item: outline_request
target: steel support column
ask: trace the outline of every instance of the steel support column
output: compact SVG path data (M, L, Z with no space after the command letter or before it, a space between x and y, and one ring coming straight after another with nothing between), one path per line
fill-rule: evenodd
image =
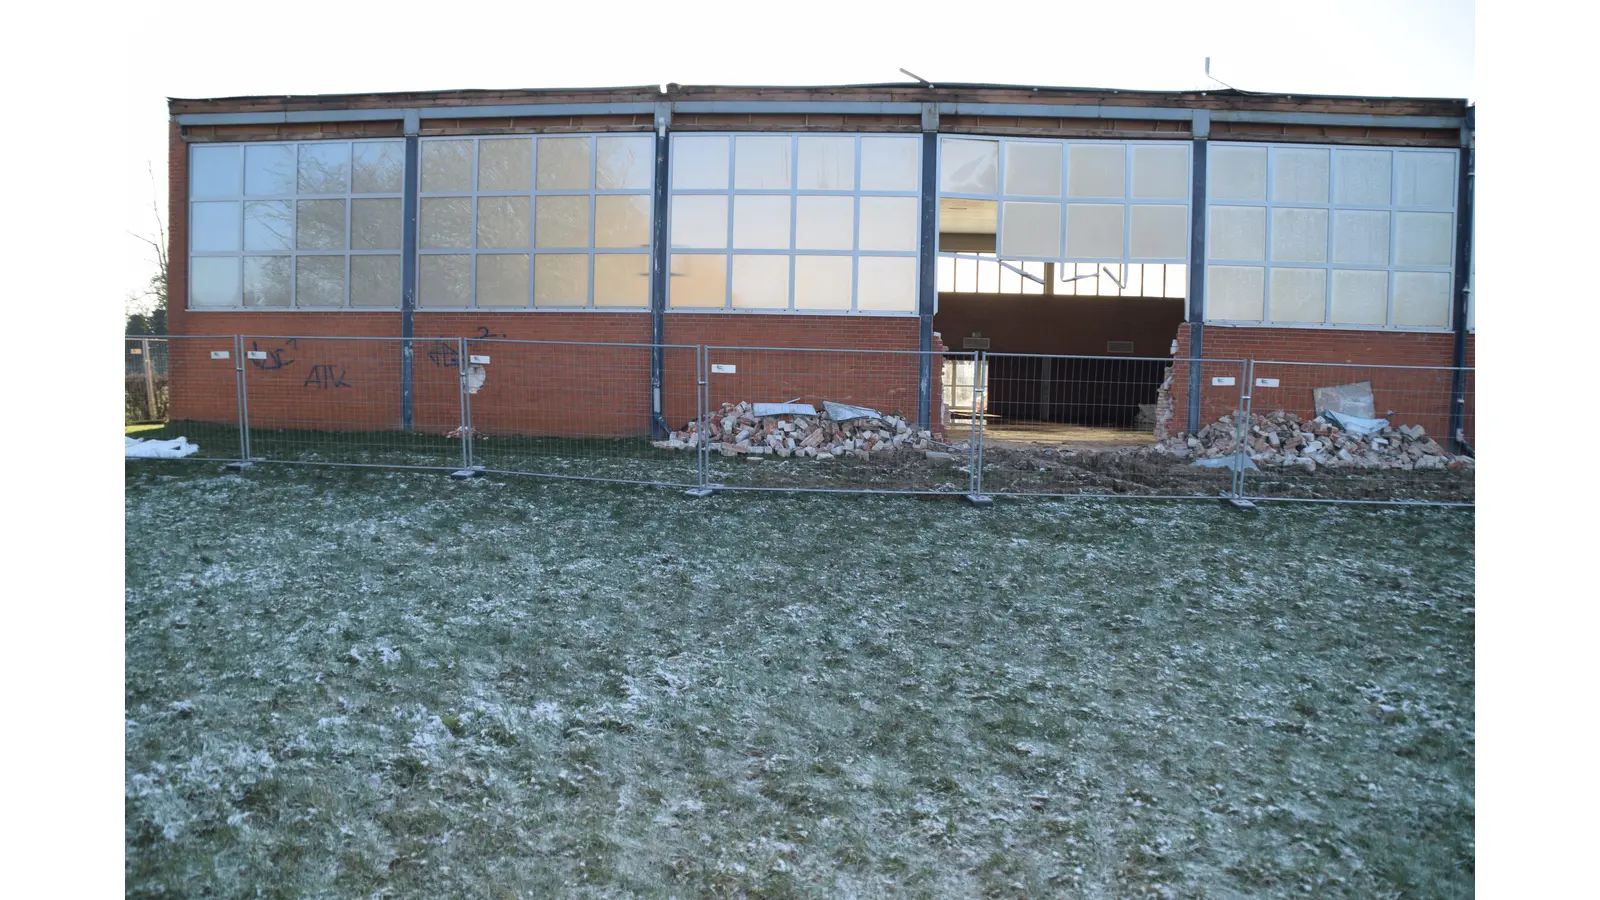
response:
M1209 118L1197 115L1194 124L1191 202L1191 243L1189 255L1188 317L1189 327L1189 357L1197 361L1202 358L1205 283L1207 143L1209 132ZM1201 412L1201 365L1191 362L1188 367L1188 405L1185 430L1190 433L1198 431Z
M652 207L652 240L650 302L652 335L651 366L650 430L653 438L659 440L669 435L662 408L664 322L670 275L668 231L670 168L669 150L670 146L669 134L671 115L668 103L659 103L655 112L655 170Z
M1473 255L1473 229L1474 111L1475 107L1467 107L1466 123L1462 128L1462 145L1458 171L1458 213L1456 219L1455 279L1452 304L1453 352L1452 364L1455 368L1452 379L1449 437L1457 453L1468 451L1464 440L1466 347L1471 268Z
M414 119L408 118L405 142L402 235L401 362L401 426L404 431L412 430L414 405L413 386L414 335L413 315L416 304L417 272L420 148Z
M935 129L923 133L921 196L921 216L919 228L919 280L918 303L919 338L919 390L918 413L919 429L932 428L931 412L933 404L931 379L933 340L933 321L937 297L937 217L938 205L937 182L938 156L938 135ZM936 113L931 124L937 129ZM925 114L924 129L930 124Z

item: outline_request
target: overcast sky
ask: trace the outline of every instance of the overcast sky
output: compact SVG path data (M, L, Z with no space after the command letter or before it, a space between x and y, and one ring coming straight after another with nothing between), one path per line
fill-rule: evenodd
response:
M362 4L345 8L326 0L316 3L275 2L268 17L255 5L168 3L128 47L121 212L127 231L153 235L152 195L165 212L166 98L478 88L592 87L655 84L834 84L903 81L902 66L932 81L1149 89L1193 89L1216 85L1203 74L1203 58L1211 56L1214 77L1244 91L1473 98L1473 4L1468 0L1344 0L1334 3L1255 2L1074 4L1065 1L950 5L948 14L929 15L930 5L815 2L800 4L716 3L573 3L558 10L542 3ZM130 294L141 288L154 267L147 247L129 235L116 260Z

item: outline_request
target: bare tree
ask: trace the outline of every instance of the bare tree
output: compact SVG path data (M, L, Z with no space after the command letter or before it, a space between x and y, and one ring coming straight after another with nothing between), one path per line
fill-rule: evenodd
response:
M166 314L168 298L168 246L165 226L159 206L153 167L147 164L152 190L152 213L155 220L155 236L128 233L152 249L156 268L143 291L128 296L125 308L127 333L164 334L166 330Z

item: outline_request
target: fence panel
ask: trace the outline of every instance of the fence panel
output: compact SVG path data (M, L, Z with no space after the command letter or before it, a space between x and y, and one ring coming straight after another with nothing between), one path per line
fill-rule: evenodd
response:
M142 336L125 338L125 424L150 424L163 423L167 420L168 392L168 367L167 344L165 337Z
M432 342L413 338L409 419L404 396L405 338L300 337L245 335L241 339L244 356L245 415L251 459L267 462L458 469L465 463L459 366L437 364L427 355L436 350ZM460 340L450 338L451 358L459 356Z
M1234 474L1221 449L1214 455L1190 446L1181 430L1187 420L1189 382L1195 383L1203 415L1230 416L1242 407L1245 360L1175 360L1169 357L1151 358L985 353L980 366L986 382L986 411L982 414L981 489L987 495L1206 497L1235 493Z
M1246 449L1256 468L1243 470L1242 493L1252 499L1357 501L1468 504L1474 502L1474 382L1472 369L1255 361L1252 370L1252 405ZM1459 432L1452 433L1452 410L1459 410ZM1457 404L1453 388L1459 377L1463 390Z
M211 461L237 461L243 458L239 409L239 379L235 336L186 335L154 337L129 336L125 340L125 422L133 438L164 441L182 437L200 449L184 459Z
M712 346L706 347L706 464L708 481L732 490L808 490L901 493L968 493L971 489L974 422L970 415L956 418L946 406L943 385L946 361L965 365L976 359L972 352L926 354L930 385L929 422L919 422L923 354L918 351L896 351ZM787 410L778 404L798 404Z
M698 454L690 441L699 420L699 346L472 339L468 341L468 400L472 461L490 471L533 475L692 487L700 483ZM656 387L652 381L652 357L662 355L661 421L652 422Z

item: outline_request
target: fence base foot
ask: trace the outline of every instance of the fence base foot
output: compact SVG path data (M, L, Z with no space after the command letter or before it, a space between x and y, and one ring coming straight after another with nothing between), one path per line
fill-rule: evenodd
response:
M994 501L993 497L974 493L969 493L964 495L964 499L971 505L979 507L988 507L993 505Z
M451 472L449 476L450 480L462 481L481 476L485 473L483 466L473 466Z
M684 491L684 495L688 497L698 499L712 496L716 491L709 487L697 487Z
M1220 498L1224 503L1236 509L1243 510L1255 510L1259 508L1251 501L1238 497L1223 495Z
M249 460L242 460L225 464L223 468L226 471L240 472L254 468L254 462Z

